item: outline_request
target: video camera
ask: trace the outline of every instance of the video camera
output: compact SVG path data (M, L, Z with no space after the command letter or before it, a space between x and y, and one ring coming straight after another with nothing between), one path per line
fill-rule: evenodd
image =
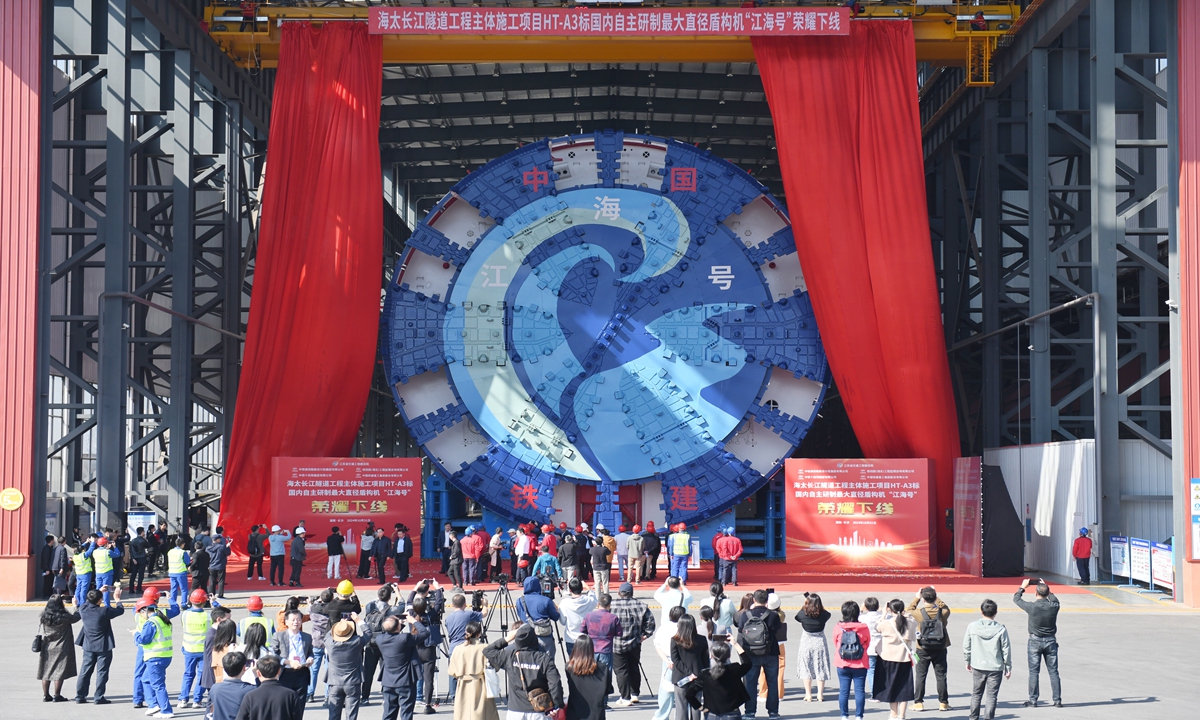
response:
M509 573L501 573L496 577L496 581L501 587L505 587L509 584L511 579Z
M472 611L477 612L481 612L484 604L484 590L472 590L471 607Z

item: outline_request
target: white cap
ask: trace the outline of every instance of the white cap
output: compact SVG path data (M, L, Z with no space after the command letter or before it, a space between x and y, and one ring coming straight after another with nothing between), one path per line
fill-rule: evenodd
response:
M298 534L306 534L306 532L305 528L301 526L301 527L296 528L295 533Z
M588 530L590 528L589 527L588 523L585 522L580 524L581 526L584 530Z
M597 524L596 529L598 531L606 529L604 528L606 527L602 524Z
M271 532L277 532L281 530L281 527L276 524L271 526Z

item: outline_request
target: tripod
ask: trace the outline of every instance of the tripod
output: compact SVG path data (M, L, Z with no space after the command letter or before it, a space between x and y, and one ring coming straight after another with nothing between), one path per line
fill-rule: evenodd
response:
M499 616L499 628L502 635L507 636L511 625L518 620L515 603L508 588L508 582L509 578L507 574L502 574L497 578L499 585L495 591L489 604L489 611L484 619L482 631L482 641L486 643L488 639L488 634L494 620ZM508 694L508 673L496 673L502 684L502 696L507 700Z

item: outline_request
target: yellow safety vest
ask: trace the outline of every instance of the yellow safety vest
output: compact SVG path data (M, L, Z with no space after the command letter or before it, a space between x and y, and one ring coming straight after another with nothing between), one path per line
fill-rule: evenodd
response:
M690 555L690 535L686 532L676 533L673 537L673 555L678 556Z
M180 548L174 548L168 552L168 570L169 574L185 574L189 571L184 561L185 551Z
M143 656L146 660L157 658L171 658L173 654L172 631L171 625L162 621L157 615L152 615L149 620L155 627L156 633L154 639L148 644L143 645Z
M188 609L182 613L183 623L183 632L182 651L190 653L203 653L205 636L211 625L209 614L201 610Z
M97 574L111 573L113 569L112 557L108 548L104 547L96 550L93 555L93 559L95 563L95 570Z
M93 565L92 560L81 551L73 555L73 559L76 575L92 574L93 570Z
M269 642L274 632L274 626L273 621L265 617L253 616L249 616L241 620L239 624L239 634L244 639L247 631L250 626L254 624L262 625L266 634L267 641Z

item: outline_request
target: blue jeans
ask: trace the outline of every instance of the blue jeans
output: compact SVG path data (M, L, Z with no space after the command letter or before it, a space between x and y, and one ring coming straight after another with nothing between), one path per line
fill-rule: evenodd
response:
M874 655L870 655L870 664L866 678L866 692L869 694L873 694L873 689L875 670L878 656Z
M673 717L675 698L674 690L675 686L671 681L671 669L664 661L657 696L657 707L652 720L668 720Z
M311 667L311 677L307 695L315 695L315 691L317 686L319 672L325 661L325 648L313 647L313 664ZM328 685L326 685L325 697L328 698Z
M670 574L679 578L686 583L688 570L687 566L688 560L688 556L671 556L670 561Z
M866 697L865 682L869 670L865 668L855 668L837 667L837 674L839 681L839 707L842 717L849 717L848 701L852 683L854 688L856 710L855 717L862 718L864 714Z
M85 573L76 575L75 606L77 610L86 600L86 593L92 588L93 573Z
M188 594L189 580L187 573L169 574L170 587L169 598L169 604L179 604L186 603Z
M617 555L619 578L620 581L625 581L627 573L628 557L627 555Z
M143 702L145 698L143 680L143 676L145 667L142 646L138 645L136 650L135 669L133 681L132 702L136 705Z
M598 652L594 655L597 662L607 667L611 671L613 666L612 651L607 652Z
M1050 678L1053 703L1061 701L1061 693L1060 680L1058 669L1058 645L1055 637L1037 637L1031 635L1028 640L1027 655L1029 670L1028 688L1030 701L1036 702L1039 696L1039 687L1040 671L1043 658Z
M203 653L194 653L183 651L184 666L181 690L179 696L179 702L187 701L190 692L193 701L198 703L202 698L204 690L202 683L201 685ZM193 682L195 687L193 693Z
M95 585L97 589L106 586L111 586L113 582L113 571L109 571L104 573L97 573L95 577ZM111 589L103 594L104 604L109 604L111 599Z
M169 695L166 685L166 670L170 663L172 658L152 658L145 661L145 667L143 673L144 690L147 703L157 707L164 712L172 712Z
M751 666L749 673L744 678L744 682L749 698L745 705L746 714L754 715L757 709L758 693L758 680L760 668L765 675L767 686L766 708L769 713L777 713L779 709L778 682L779 664L779 654L773 651L769 654L763 655L753 655L745 652L742 657L743 662L749 661Z

